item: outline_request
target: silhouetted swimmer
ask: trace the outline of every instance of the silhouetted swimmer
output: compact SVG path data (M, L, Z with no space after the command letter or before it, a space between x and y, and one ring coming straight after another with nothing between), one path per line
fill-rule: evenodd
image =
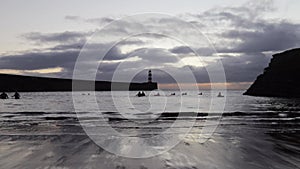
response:
M186 91L185 93L182 93L182 95L187 95Z
M203 95L203 93L201 92L197 95Z
M141 92L140 90L136 96L141 97L146 96L146 95L143 91Z
M16 93L12 96L16 99L20 99L20 94L17 92L14 92Z
M220 91L219 94L218 93L217 97L224 97L221 93Z
M174 96L175 96L175 93L172 93L169 95Z
M0 95L0 99L8 99L9 98L7 94L5 92L1 92L3 93Z
M141 95L141 94L140 90L136 95L137 96Z

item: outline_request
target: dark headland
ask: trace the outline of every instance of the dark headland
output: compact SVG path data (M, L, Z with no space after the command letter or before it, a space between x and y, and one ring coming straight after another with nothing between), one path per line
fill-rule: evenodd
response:
M273 57L270 62L268 67L264 70L263 74L259 75L255 81L250 87L244 94L247 95L256 96L279 97L300 98L300 48L294 49L273 55Z
M127 90L153 90L157 89L157 83L153 82L137 83L110 82L108 81L96 81L76 80L76 84L77 84L75 88L73 88L71 79L48 78L44 77L23 76L19 75L0 74L0 91L11 92L17 91L22 92L44 92L67 91L90 91L94 89L89 86L95 86L95 91L103 91L120 90L118 91Z

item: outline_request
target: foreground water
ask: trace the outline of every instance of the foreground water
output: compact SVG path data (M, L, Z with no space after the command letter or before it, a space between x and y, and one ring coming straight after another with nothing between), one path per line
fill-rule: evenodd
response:
M180 92L176 92L176 96L169 96L172 91L163 92L159 92L162 96L153 97L154 93L147 93L150 97L139 98L135 97L135 93L113 92L116 97L112 100L110 92L96 92L98 107L90 106L93 101L92 93L84 92L76 92L74 97L79 97L79 100L72 100L72 93L21 93L22 100L0 100L0 168L142 168L219 168L223 169L242 168L294 168L300 168L300 137L299 133L300 127L300 100L243 96L241 91L228 91L225 98L217 98L215 92L203 91L203 95L188 90L186 96L181 96ZM92 125L94 128L96 123L96 133L106 140L110 140L112 133L107 132L107 128L110 127L123 134L132 141L139 140L161 134L175 136L183 140L170 150L149 158L126 158L107 151L97 145L97 141L91 139L87 134L86 127ZM131 154L135 151L142 154L139 146L129 147L130 143L118 142L115 148L120 153ZM212 136L203 134L203 129L207 125L206 121L216 121L217 127ZM210 111L210 107L219 106L226 100L224 112ZM180 126L170 132L165 132L178 120ZM158 139L153 145L154 149L164 149L159 143L163 141ZM186 134L184 129L188 128L190 120L194 120L192 129ZM204 143L200 137L209 137ZM73 101L77 104L75 111Z

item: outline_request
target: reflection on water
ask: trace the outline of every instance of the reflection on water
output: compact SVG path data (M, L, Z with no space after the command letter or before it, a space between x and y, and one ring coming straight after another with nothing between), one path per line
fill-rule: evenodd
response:
M0 160L1 168L139 168L228 168L276 168L281 169L298 168L300 159L299 110L299 100L242 96L240 91L228 91L227 96L226 112L223 116L217 129L214 134L207 142L200 144L197 136L201 131L205 120L210 120L213 116L207 117L208 110L207 105L209 98L204 95L200 100L200 111L192 117L197 119L193 128L181 143L166 153L148 159L135 159L125 158L109 153L96 145L84 132L78 120L72 104L72 98L70 93L22 93L22 100L0 100L1 109L0 118ZM140 138L159 133L169 128L175 119L179 119L184 124L189 118L196 108L188 104L182 116L177 117L176 111L172 111L172 106L177 105L176 101L166 106L169 113L158 114L154 111L146 113L132 113L128 106L127 117L112 109L113 106L108 104L109 98L109 92L97 93L99 105L103 102L102 114L109 123L102 123L98 120L98 127L106 128L108 124L120 132L126 133L132 137ZM87 124L92 123L99 116L99 112L88 111L90 107L82 108L81 114ZM201 96L194 95L188 91L187 99L194 99ZM180 136L180 128L169 135ZM108 137L111 133L102 133L102 137ZM142 104L148 104L149 99L145 99ZM138 101L133 95L132 102ZM125 145L120 145L121 150ZM128 116L132 120L127 120ZM87 94L82 96L89 97ZM123 110L127 109L125 105Z

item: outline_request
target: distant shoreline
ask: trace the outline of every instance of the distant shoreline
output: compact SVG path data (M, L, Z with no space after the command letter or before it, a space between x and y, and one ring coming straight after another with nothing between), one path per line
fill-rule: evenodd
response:
M148 83L149 82L143 83L133 83L119 82L99 81L77 80L56 78L40 77L26 76L20 75L0 74L0 91L11 92L17 91L20 92L59 92L82 91L125 91L129 90L132 91L145 90L145 91L158 89L158 84L154 82Z

